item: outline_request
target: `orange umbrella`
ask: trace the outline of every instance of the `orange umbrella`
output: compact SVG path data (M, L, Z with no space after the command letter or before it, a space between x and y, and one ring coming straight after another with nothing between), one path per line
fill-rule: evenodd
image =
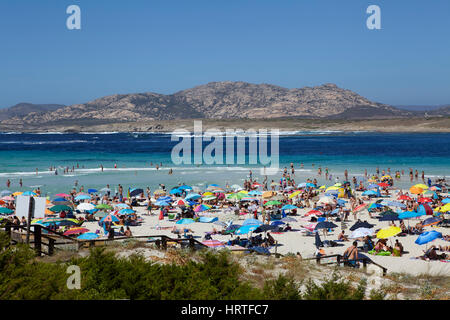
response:
M413 186L408 190L412 193L415 194L419 194L423 193L424 190L421 188L414 186Z

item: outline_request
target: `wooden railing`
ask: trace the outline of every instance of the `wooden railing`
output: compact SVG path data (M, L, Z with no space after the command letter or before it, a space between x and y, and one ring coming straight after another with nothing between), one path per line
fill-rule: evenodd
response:
M341 264L345 265L349 261L340 254L334 254L332 255L318 256L314 258L310 258L304 259L302 260L316 260L317 264L322 264L321 261L323 259L336 257L336 261L332 261L324 263L325 264L334 264L341 265ZM351 261L361 261L363 265L363 268L366 269L368 264L372 264L382 269L383 272L383 276L385 276L387 272L387 268L384 267L376 263L370 259L366 257L362 257L364 258L351 259Z

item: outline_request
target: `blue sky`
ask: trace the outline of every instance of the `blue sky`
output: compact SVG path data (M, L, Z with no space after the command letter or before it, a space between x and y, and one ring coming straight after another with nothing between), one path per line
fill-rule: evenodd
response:
M356 92L374 101L397 105L450 104L450 0L423 1L305 0L157 0L38 0L1 0L0 8L0 108L22 102L76 104L114 93L155 92L168 94L212 81L245 81L255 83L269 83L290 88L333 83ZM66 8L73 3L81 7L81 30L67 30L66 25ZM381 7L381 30L368 30L366 26L366 9L371 3Z

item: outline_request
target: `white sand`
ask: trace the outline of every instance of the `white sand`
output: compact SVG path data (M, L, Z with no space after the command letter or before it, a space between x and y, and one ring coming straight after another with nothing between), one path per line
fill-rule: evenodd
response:
M395 237L389 238L388 243L394 243L396 238L404 245L404 250L408 252L401 257L365 255L388 270L388 273L399 272L415 275L424 274L450 276L450 263L438 261L424 261L413 258L423 255L423 250L432 245L450 245L450 242L438 239L427 245L418 245L414 243L418 236L413 234L405 237ZM277 252L283 254L300 252L303 258L312 258L316 250L314 243L316 237L304 235L301 231L291 231L281 234L271 234L280 245L276 248ZM130 227L134 236L143 235L147 236L158 235L166 235L173 238L178 237L169 230L157 230L155 226L168 227L173 227L176 222L168 221L166 216L161 222L158 218L160 212L154 211L154 215L143 215L147 212L144 207L135 207L144 221L141 226ZM222 227L211 223L200 223L196 222L185 226L194 231L193 235L198 241L203 241L206 232L210 232L214 228L221 231ZM252 216L237 216L219 211L214 211L205 215L218 217L220 221L226 222L232 218L235 224L241 224L247 218ZM366 220L370 223L375 225L374 229L389 227L389 222L370 218L366 209L357 215L362 221ZM298 221L290 224L293 229L300 229L301 225L306 225L309 217L302 220L301 216L312 209L311 208L297 210L298 216L292 217ZM342 254L351 244L353 240L342 242L345 246L324 248L325 254ZM341 231L340 222L335 223L339 226L325 237L321 231L320 235L322 240L336 240L338 235ZM94 232L101 229L96 222L85 222L84 226ZM356 222L350 214L345 233L348 237L351 233L350 227ZM426 227L425 230L436 230L445 235L449 235L448 228ZM233 236L213 235L213 239L225 242L233 238ZM409 221L409 225L413 225L418 222L413 219ZM176 225L180 230L184 225ZM371 267L372 270L381 271L377 268ZM395 200L394 192L390 199ZM406 219L404 224L408 225L408 221ZM276 252L273 247L270 252ZM363 245L359 241L358 246Z

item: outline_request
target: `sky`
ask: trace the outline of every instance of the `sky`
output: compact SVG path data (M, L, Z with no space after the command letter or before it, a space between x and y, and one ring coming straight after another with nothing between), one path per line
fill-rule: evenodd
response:
M244 81L254 83L268 83L289 88L297 88L332 83L355 92L373 101L395 105L435 105L450 104L450 0L421 1L409 0L382 1L378 0L277 0L114 0L1 0L0 5L0 107L9 107L20 102L70 104L83 103L107 95L122 93L153 92L169 94L213 81ZM69 16L65 11L69 5L78 5L81 10L81 30L69 30L65 24ZM366 22L370 15L366 11L369 5L378 5L381 10L381 30L368 30Z

